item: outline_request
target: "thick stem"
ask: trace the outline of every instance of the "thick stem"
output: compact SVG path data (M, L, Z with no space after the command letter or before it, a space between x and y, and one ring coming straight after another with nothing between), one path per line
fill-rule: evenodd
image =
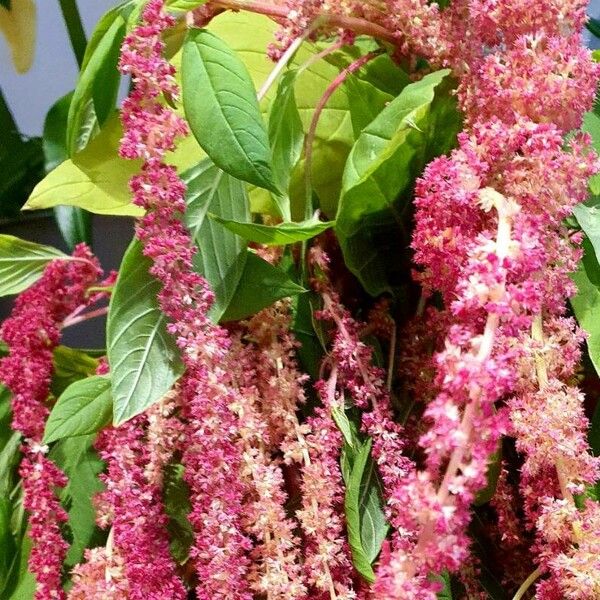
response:
M396 44L399 40L392 32L376 24L370 22L364 19L354 17L324 13L319 16L319 20L323 25L334 29L338 28L350 30L357 34L369 35L369 36ZM233 10L244 10L272 17L279 19L286 20L290 9L285 5L275 5L265 2L250 0L217 0L214 5L220 7Z
M87 44L87 41L80 14L76 0L59 0L60 5L64 20L68 33L72 48L80 69L82 65Z

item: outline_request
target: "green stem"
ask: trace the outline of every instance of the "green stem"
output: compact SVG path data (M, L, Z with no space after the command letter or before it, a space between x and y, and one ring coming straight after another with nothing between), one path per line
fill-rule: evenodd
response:
M61 9L70 40L79 68L82 66L87 44L87 41L80 14L76 0L59 0Z

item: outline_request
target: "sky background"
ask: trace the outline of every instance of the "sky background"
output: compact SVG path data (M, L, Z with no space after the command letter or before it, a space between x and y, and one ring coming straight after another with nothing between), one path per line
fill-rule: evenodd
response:
M0 86L11 108L23 134L33 136L41 134L45 115L50 106L59 98L74 88L77 76L77 66L68 39L57 0L38 0L38 25L36 55L32 69L24 75L17 75L12 68L7 47L4 38L0 35ZM118 3L117 0L78 0L88 38L97 20L106 10ZM600 18L600 0L591 0L589 14ZM594 40L594 47L600 47L598 40Z

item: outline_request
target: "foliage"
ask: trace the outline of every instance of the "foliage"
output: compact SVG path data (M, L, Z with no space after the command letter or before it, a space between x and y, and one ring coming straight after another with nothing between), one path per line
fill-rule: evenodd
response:
M379 11L367 3L333 1L324 15L316 2L268 3L230 0L128 0L105 13L77 57L81 70L72 92L50 105L41 140L23 140L1 96L0 197L4 213L52 209L70 253L5 234L0 235L0 296L19 295L0 336L0 593L9 599L115 597L248 599L353 598L358 590L376 599L512 598L522 584L537 585L537 597L594 598L598 593L600 437L600 168L592 151L600 152L600 111L591 107L599 72L577 37L586 17L576 6L553 0L541 26L524 3L468 4L388 0ZM101 275L96 259L80 242L91 243L92 214L135 218L136 228L116 275ZM63 329L106 314L106 335L100 348L85 351L60 344ZM18 8L15 0L0 2L3 16ZM124 103L117 98L125 77L130 91ZM73 44L74 11L64 11ZM567 300L587 343L566 312Z

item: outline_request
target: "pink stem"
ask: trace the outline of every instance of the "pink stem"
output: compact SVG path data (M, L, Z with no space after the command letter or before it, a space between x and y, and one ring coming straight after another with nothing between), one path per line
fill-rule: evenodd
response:
M396 44L399 40L392 32L379 25L370 22L365 19L341 15L329 14L323 14L318 17L325 24L332 28L339 28L353 31L357 34L362 34L367 35ZM218 0L213 3L215 6L233 10L244 10L276 18L277 19L286 20L290 9L285 5L275 5L257 0Z
M307 206L309 204L311 184L310 186L311 177L312 153L316 131L321 114L327 103L333 94L344 82L349 75L355 72L380 53L376 52L371 52L359 58L343 70L330 84L319 101L315 109L305 140L305 173L307 197Z
M62 328L69 327L88 320L108 314L108 307L103 307L78 316L79 309L73 313L63 321Z

